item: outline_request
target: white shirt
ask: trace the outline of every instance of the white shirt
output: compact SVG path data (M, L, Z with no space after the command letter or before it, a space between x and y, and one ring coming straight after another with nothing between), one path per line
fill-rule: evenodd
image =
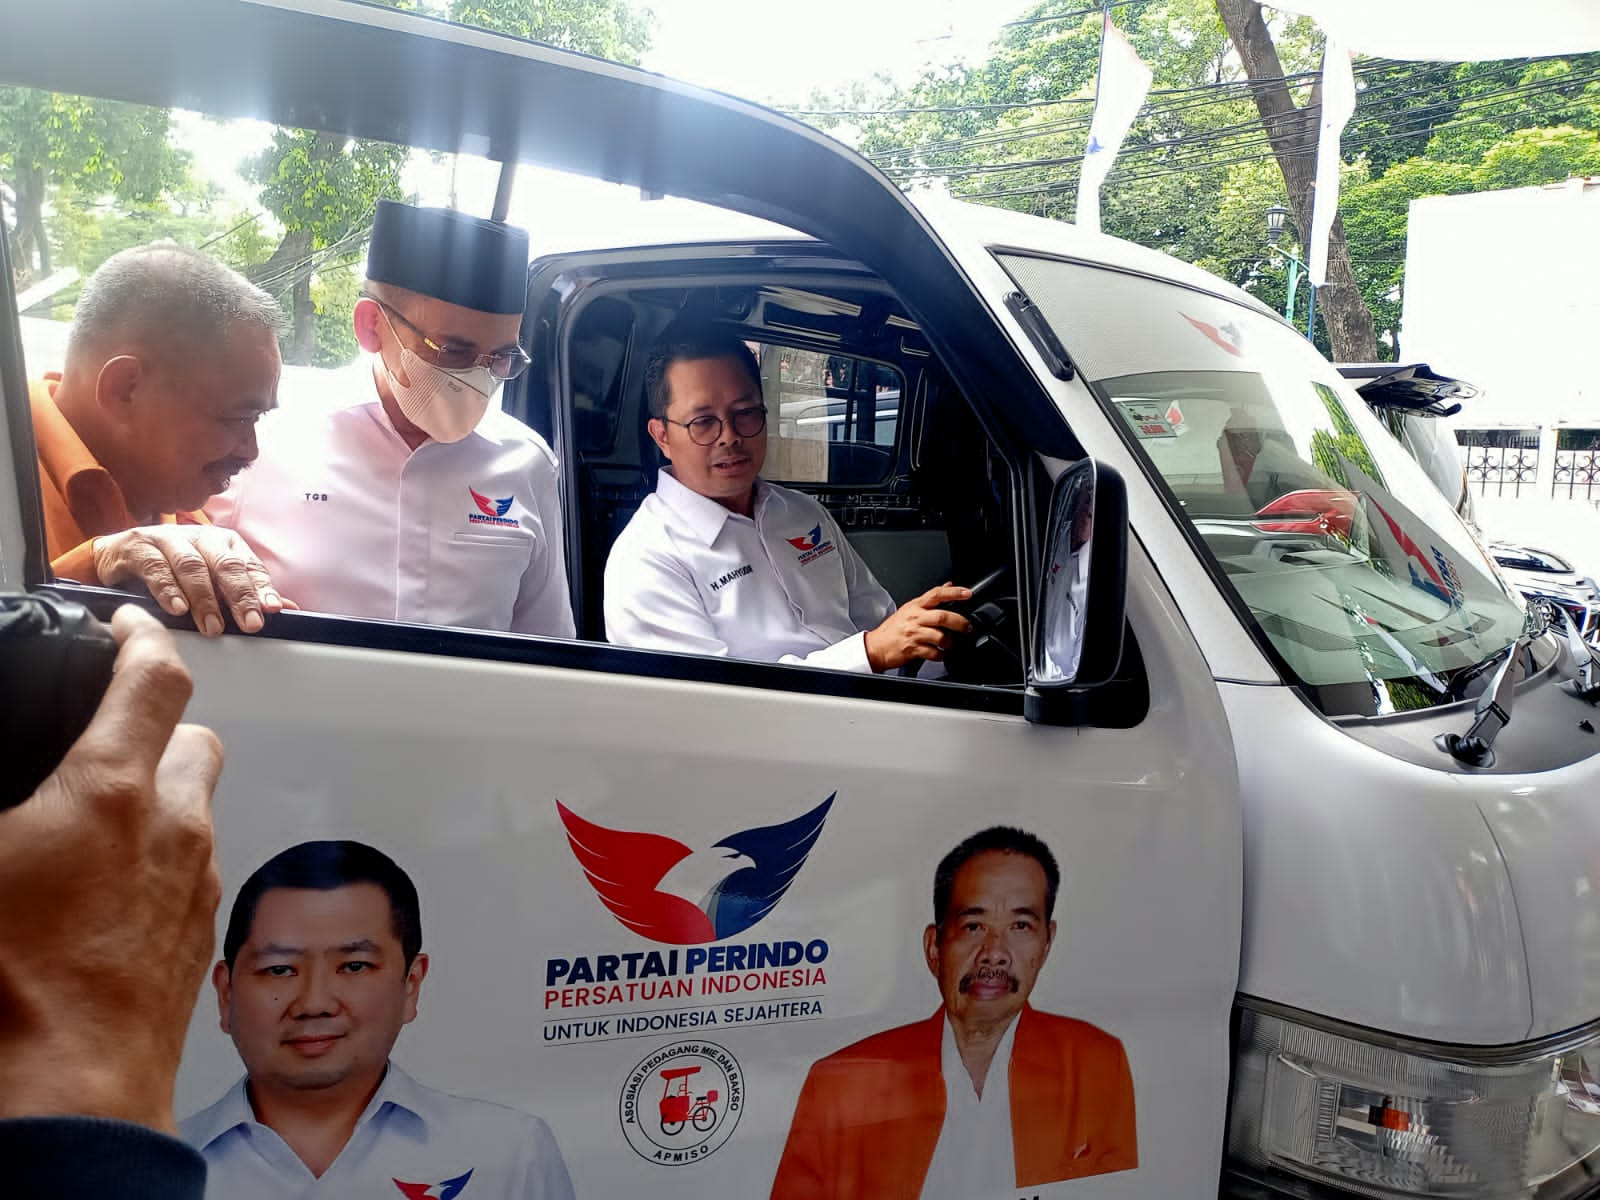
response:
M654 493L647 497L611 549L605 571L604 614L608 641L622 645L870 672L863 632L876 626L897 607L820 504L807 495L758 480L752 517L745 517L686 487L663 467Z
M561 1153L547 1125L537 1117L493 1103L453 1096L418 1084L391 1062L384 1079L341 1152L320 1178L316 1178L278 1134L256 1120L241 1079L213 1105L180 1122L181 1137L201 1152L207 1163L207 1197L215 1200L401 1200L404 1194L466 1200L572 1200L574 1193Z
M958 1049L948 1015L942 1028L941 1070L946 1096L944 1123L921 1191L921 1200L967 1200L996 1193L1010 1195L1016 1192L1016 1175L1011 1115L1009 1071L1017 1021L1014 1017L1001 1039L988 1068L980 1099Z
M238 531L262 560L279 592L305 609L372 618L567 637L575 634L565 567L557 463L548 445L534 432L496 407L489 410L475 431L457 443L424 442L412 452L384 413L368 363L362 362L341 377L336 401L297 396L258 424L259 459L205 507L213 522Z

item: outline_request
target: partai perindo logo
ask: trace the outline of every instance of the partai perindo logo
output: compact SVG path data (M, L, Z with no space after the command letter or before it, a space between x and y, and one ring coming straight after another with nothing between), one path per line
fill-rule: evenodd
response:
M706 1159L728 1141L737 1125L745 1103L744 1078L740 1064L726 1048L711 1042L687 1041L658 1047L634 1065L626 1077L619 1099L619 1118L624 1137L633 1150L648 1161L664 1165L685 1165Z
M811 810L787 822L730 833L701 850L660 834L607 828L587 820L556 802L570 846L601 902L624 926L653 941L670 945L697 945L725 939L744 932L768 915L786 893L821 833L834 795Z

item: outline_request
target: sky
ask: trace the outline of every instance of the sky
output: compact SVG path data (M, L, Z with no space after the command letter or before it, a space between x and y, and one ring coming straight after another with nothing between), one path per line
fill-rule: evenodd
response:
M909 82L926 66L980 59L1005 22L1023 12L1032 0L809 0L805 5L790 7L750 0L635 0L657 16L651 48L642 65L653 71L769 105L804 105L816 90L834 94L856 80L869 81L881 73ZM634 190L524 166L514 189L509 219L530 229L534 253L614 241L618 230L645 222L663 237L704 220L700 206L671 201L642 204ZM212 123L192 114L180 114L178 140L194 152L198 173L217 182L242 209L257 210L256 188L237 177L237 163L268 145L272 127L259 122ZM453 188L459 207L487 215L491 207L498 165L463 157L451 167L432 164L418 157L403 182L425 204L447 204Z
M831 92L886 71L901 80L913 77L922 66L980 57L1006 21L1026 10L1029 0L811 0L793 7L742 0L645 0L658 16L653 45L643 64L652 70L764 103L804 104L814 89Z

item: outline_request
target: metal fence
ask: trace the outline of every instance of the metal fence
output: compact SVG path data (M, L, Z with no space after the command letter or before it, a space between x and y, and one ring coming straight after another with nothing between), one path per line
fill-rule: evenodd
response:
M1568 428L1557 431L1552 496L1567 499L1600 500L1600 430Z
M1490 430L1456 430L1456 437L1464 452L1468 488L1481 496L1516 497L1534 490L1537 481L1540 453L1538 429L1494 429Z

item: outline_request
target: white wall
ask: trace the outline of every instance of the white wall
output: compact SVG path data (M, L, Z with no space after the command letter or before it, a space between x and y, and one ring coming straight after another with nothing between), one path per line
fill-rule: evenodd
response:
M1413 200L1410 206L1400 352L1403 361L1426 361L1435 369L1476 383L1485 394L1469 404L1459 423L1471 426L1600 425L1600 384L1596 383L1595 363L1600 344L1600 177L1549 186Z

